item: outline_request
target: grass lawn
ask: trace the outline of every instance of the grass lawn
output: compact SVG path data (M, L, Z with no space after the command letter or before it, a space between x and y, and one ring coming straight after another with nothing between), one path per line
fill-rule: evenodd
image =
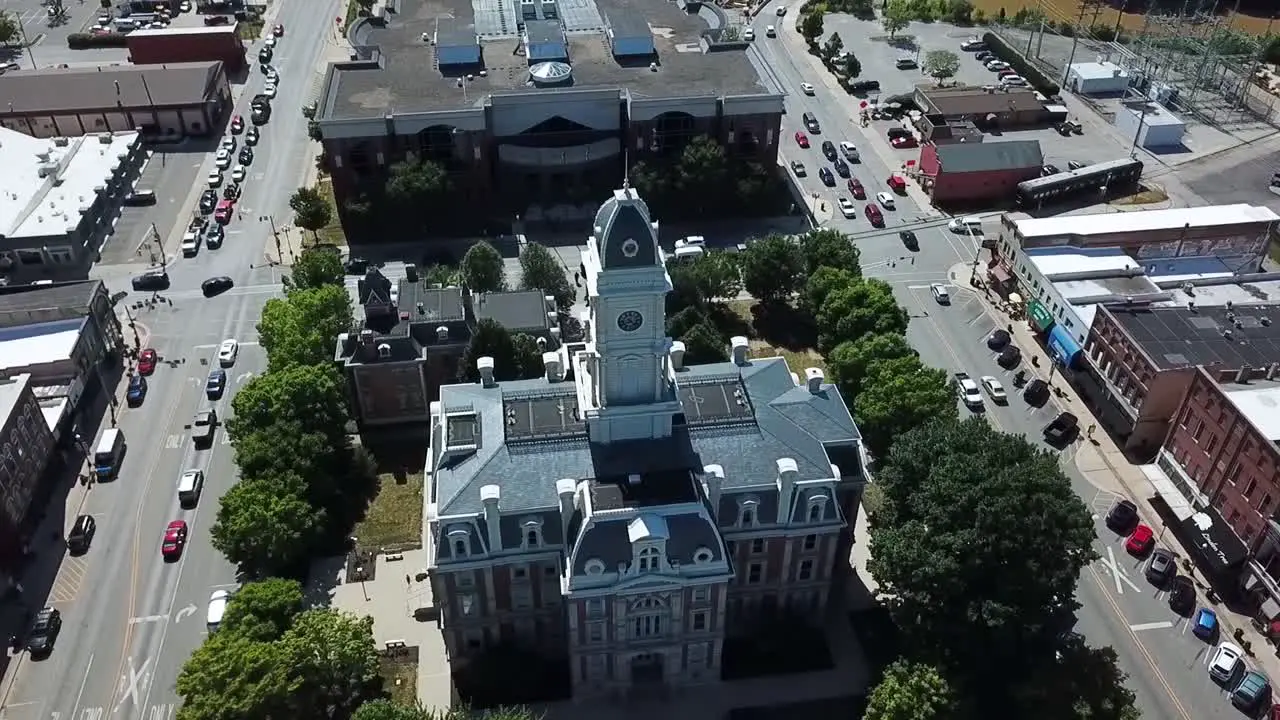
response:
M347 10L345 19L343 29L349 28L351 24L357 18L361 8L359 2L356 0L348 0Z
M323 177L317 180L316 188L330 205L331 215L329 224L322 228L314 235L309 232L304 232L304 245L309 246L317 244L325 244L343 247L347 245L346 237L338 215L336 203L331 181L327 178Z
M727 303L733 314L745 324L750 346L749 357L784 357L791 371L802 374L806 368L815 367L825 370L824 360L814 347L816 338L802 329L797 332L797 326L811 325L811 322L770 322L758 312L759 306L752 301L737 300ZM775 331L773 327L788 328L785 332Z
M416 682L418 670L418 660L415 652L408 655L393 657L381 656L379 660L379 672L384 682L384 688L393 702L408 706L414 706L417 702Z
M261 37L264 26L264 22L260 16L255 16L254 19L237 22L237 33L240 38L246 41L251 42L258 40Z
M420 543L423 518L423 506L422 495L423 479L421 473L404 476L405 482L398 483L395 476L390 473L379 474L379 487L376 495L369 505L364 517L355 527L352 534L359 539L359 547L374 550L390 546L416 545Z

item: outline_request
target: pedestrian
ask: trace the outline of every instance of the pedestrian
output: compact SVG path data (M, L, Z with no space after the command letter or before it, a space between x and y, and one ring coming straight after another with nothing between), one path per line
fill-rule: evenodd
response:
M1087 436L1091 438L1093 437L1096 428L1096 424L1090 424L1087 430Z

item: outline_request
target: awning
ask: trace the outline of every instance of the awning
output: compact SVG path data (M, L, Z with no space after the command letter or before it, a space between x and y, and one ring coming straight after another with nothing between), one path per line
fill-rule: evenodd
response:
M1073 366L1077 356L1081 353L1082 349L1076 340L1070 336L1063 326L1054 325L1049 333L1048 346L1051 353L1059 364L1068 367Z
M988 273L999 283L1004 283L1009 281L1011 277L1007 269L1001 265L997 264L988 267Z
M1032 299L1027 302L1027 313L1032 323L1040 332L1044 332L1054 325L1054 319L1052 315L1049 311L1039 300Z
M1182 523L1183 530L1204 559L1220 573L1234 569L1247 559L1248 550L1240 539L1213 508L1206 508L1198 511Z
M1157 495L1163 500L1178 521L1183 522L1191 518L1195 511L1191 503L1180 491L1174 482L1159 466L1148 464L1140 467Z

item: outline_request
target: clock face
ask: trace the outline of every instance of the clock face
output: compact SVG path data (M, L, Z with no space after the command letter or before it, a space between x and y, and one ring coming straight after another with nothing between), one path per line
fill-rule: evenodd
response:
M617 324L620 329L625 332L634 332L642 326L643 322L643 316L638 312L631 309L620 314L617 319Z

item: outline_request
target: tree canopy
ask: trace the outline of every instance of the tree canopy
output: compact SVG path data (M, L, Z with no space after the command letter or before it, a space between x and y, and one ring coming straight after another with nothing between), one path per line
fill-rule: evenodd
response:
M260 342L268 357L268 368L273 371L296 365L309 365L332 362L337 334L351 330L354 324L350 298L343 285L325 285L319 287L295 290L285 298L271 298L264 306L257 328Z
M462 281L467 287L476 292L498 292L506 289L503 259L500 253L487 241L479 241L470 247L464 255L460 267Z
M936 79L940 83L944 80L954 76L959 71L960 61L957 54L948 50L931 50L926 53L925 60L922 68L925 74Z
M956 413L956 396L947 372L925 366L915 354L902 357L872 360L868 365L858 394L854 400L854 416L867 448L875 457L883 457L900 434L936 418L954 418Z
M513 335L502 325L491 319L480 319L464 353L461 365L462 378L469 382L475 382L480 380L477 362L480 357L492 357L494 361L494 379L500 382L510 380L534 378L543 373L541 351L532 337L524 334Z
M822 49L823 58L828 62L835 58L844 48L844 43L838 32L834 32L823 44Z
M212 545L250 577L259 578L294 570L314 546L323 518L323 511L315 509L306 498L307 489L303 480L294 474L268 478L243 478L229 489L221 498L216 520L210 530Z
M809 231L799 237L799 243L804 261L806 277L811 277L821 266L849 271L855 276L861 276L860 252L847 235L838 231L824 228Z
M237 634L259 642L267 642L279 639L292 625L294 620L303 610L304 597L302 585L296 579L268 578L255 582L247 583L233 594L228 604L218 632Z
M839 388L843 396L848 399L854 399L859 395L870 367L874 362L905 357L917 357L917 353L910 345L903 335L895 333L878 333L865 335L855 340L842 342L831 351L826 358L827 369L832 373L832 380Z
M815 313L822 307L826 300L833 292L859 283L862 279L857 272L830 266L822 266L816 268L808 277L803 289L802 300L804 306L810 313Z
M281 279L287 295L300 290L306 290L329 286L343 287L345 271L339 254L328 247L310 247L304 249L297 257L290 269L290 273Z
M1003 710L1034 659L1052 652L1064 613L1076 609L1072 597L1081 569L1098 557L1091 544L1095 536L1090 513L1060 470L1057 455L1038 449L1022 437L1000 433L979 417L962 421L921 419L914 428L899 432L880 465L877 481L883 495L882 505L869 516L871 561L868 568L885 594L887 605L915 659L935 664L964 685L965 695L986 712ZM863 398L882 382L878 378L863 394Z
M412 154L403 161L395 163L390 166L385 188L386 197L400 207L405 214L425 220L429 218L431 213L440 208L443 199L450 189L449 177L444 167L438 163L426 160Z
M278 371L270 371L254 378L241 387L232 400L233 415L227 422L227 429L234 441L279 423L295 423L302 434L315 433L323 436L335 446L343 446L346 442L345 428L348 417L344 381L333 366L329 365L294 365Z
M778 234L772 234L747 244L741 260L744 289L764 304L774 304L787 301L799 288L804 276L805 262L800 246L789 238Z
M754 215L776 212L775 196L777 185L769 171L760 164L739 159L726 152L725 147L709 136L659 136L652 148L654 157L637 163L628 172L628 179L649 207L652 220L663 219L669 221L715 217Z
M1063 643L1053 659L1037 663L1028 680L1015 690L1016 706L1047 720L1139 720L1141 714L1136 706L1136 696L1126 686L1127 675L1119 668L1117 654L1112 647L1094 648L1077 639Z
M289 204L294 213L294 224L304 229L312 231L314 236L318 237L317 231L325 227L332 220L332 209L327 199L314 188L308 187L303 187L296 190L289 200Z
M909 24L914 14L906 0L889 0L884 9L882 17L882 26L892 39L897 32L906 28Z
M742 290L743 286L740 266L736 255L723 252L713 252L704 254L685 266L694 283L698 297L703 301L720 300L731 300L736 298Z
M950 686L935 667L899 660L888 667L870 695L863 720L951 720L955 703Z
M554 296L557 307L563 311L572 306L577 296L576 290L567 277L565 266L553 252L541 244L530 242L522 249L519 260L521 269L521 288L527 290L539 290L548 295Z
M797 24L797 28L802 37L812 46L816 42L817 38L821 37L825 30L823 13L815 11L801 14Z
M909 320L908 313L896 302L891 286L879 279L864 278L859 281L831 291L823 300L816 314L816 321L819 332L819 350L828 352L842 342L858 339L867 334L890 333L905 334Z

